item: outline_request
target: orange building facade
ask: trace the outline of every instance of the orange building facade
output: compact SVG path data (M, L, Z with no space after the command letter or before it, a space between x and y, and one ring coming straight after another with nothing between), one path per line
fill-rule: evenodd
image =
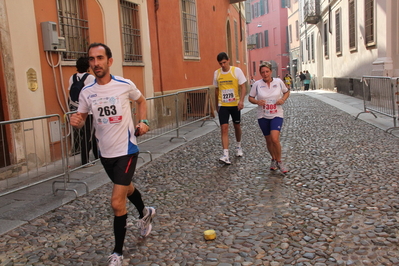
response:
M229 53L232 65L240 67L247 76L247 66L245 20L245 11L243 1L229 0L97 0L0 0L0 23L1 27L0 40L0 121L5 121L56 114L62 117L68 112L68 80L76 71L75 62L81 56L86 55L88 45L93 42L101 42L107 44L113 52L114 63L111 68L112 74L131 79L146 98L168 93L195 88L212 86L213 73L219 66L215 56L222 51ZM0 144L4 155L14 157L19 155L6 153L19 145L19 138L9 131L0 135ZM50 139L44 146L42 153L50 153L48 149L59 149L59 142ZM8 162L0 156L0 161ZM10 161L19 161L15 158Z

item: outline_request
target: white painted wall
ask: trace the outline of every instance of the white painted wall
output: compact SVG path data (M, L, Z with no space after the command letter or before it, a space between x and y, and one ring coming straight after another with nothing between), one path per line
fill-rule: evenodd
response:
M14 62L18 100L20 117L25 118L44 115L45 113L45 105L44 101L41 65L39 54L40 53L38 43L42 40L38 40L35 15L34 11L33 0L6 0L7 13L9 22L11 42L11 46ZM29 68L33 68L37 72L38 88L34 93L28 89L28 82L26 73ZM26 25L30 25L28 29Z
M334 1L320 0L322 19L317 25L307 25L303 24L301 28L301 40L305 40L305 31L308 37L313 31L314 35L319 37L315 39L315 54L321 54L322 62L316 58L315 62L304 61L301 69L307 69L311 73L317 73L318 67L320 73L320 64L322 64L322 73L324 77L344 77L359 78L364 75L393 76L399 75L399 64L398 60L399 49L397 32L399 23L398 14L398 4L393 0L375 0L375 21L376 47L366 47L364 38L365 34L364 16L365 12L364 1L356 1L356 12L357 50L354 52L349 50L349 30L348 26L349 6L347 0L338 0ZM330 2L331 6L331 23L332 33L328 33L329 51L329 56L327 60L324 55L324 34L323 26L324 22L329 20L328 6ZM337 10L340 10L341 16L342 55L337 55L336 50L336 41L335 15ZM301 0L302 6L305 1Z

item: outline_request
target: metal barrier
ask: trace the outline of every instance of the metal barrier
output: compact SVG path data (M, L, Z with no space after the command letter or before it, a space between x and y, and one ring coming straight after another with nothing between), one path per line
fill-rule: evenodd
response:
M357 115L355 119L357 119L361 113L368 113L372 114L376 119L377 117L375 113L377 113L393 118L393 127L386 130L388 132L398 128L397 125L398 114L397 105L399 103L396 99L398 96L398 78L385 77L371 76L362 76L363 90L363 94L364 110Z
M72 191L78 196L77 190L68 188L69 183L76 183L85 184L87 194L89 190L86 183L81 181L74 181L69 178L71 173L98 160L98 154L93 149L95 142L92 131L88 127L92 126L89 119L82 129L76 130L69 124L69 116L75 112L67 112L62 121L59 115L50 115L31 118L0 122L0 197L13 192L39 184L60 177L64 179L53 181L52 186L54 195L59 191ZM176 131L176 136L171 137L170 141L176 138L185 139L179 135L179 130L184 127L203 120L202 126L207 121L213 121L213 110L210 96L210 88L200 88L156 97L147 98L147 118L150 122L150 131L137 139L139 144ZM82 146L90 142L92 146L90 156L85 152L88 147ZM63 183L63 188L56 188L56 183ZM133 106L132 113L135 120L135 110ZM87 155L82 158L82 152Z
M0 193L0 197L11 193L64 175L66 171L65 154L62 136L60 115L47 115L37 117L0 122L1 146L2 167L0 173L0 189L5 192Z
M138 144L140 144L176 131L176 136L171 137L169 141L178 138L187 140L179 135L179 130L196 122L202 121L201 127L207 121L213 121L217 124L215 120L211 119L213 116L213 110L210 95L210 88L201 88L197 89L189 90L166 95L147 98L147 118L150 123L150 131L146 134L138 138ZM86 185L86 192L89 193L88 187L86 183L81 181L71 181L70 176L71 172L75 171L83 167L86 167L93 162L98 161L98 156L97 149L92 149L96 145L93 132L89 127L92 127L92 122L88 118L83 128L79 130L74 129L69 122L69 116L76 112L70 112L65 114L65 124L63 138L66 152L64 158L66 165L63 181L53 181L53 194L60 190L69 191L74 191L77 196L76 190L68 189L68 183L80 183ZM60 189L55 189L55 183L63 183L64 187ZM138 122L135 116L135 106L132 107L132 115L136 123ZM91 149L90 153L85 145L91 143ZM149 153L151 161L152 157L150 152L146 151L141 151L141 153ZM84 159L86 163L82 162Z
M210 98L210 88L200 88L155 97L147 98L147 118L150 124L150 131L146 134L138 138L138 144L145 142L170 133L176 131L176 136L171 138L170 141L176 138L180 138L186 141L185 137L180 137L179 130L181 128L200 121L203 121L202 125L207 121L215 121L210 119L213 117L213 113ZM133 108L133 113L135 113L135 108Z

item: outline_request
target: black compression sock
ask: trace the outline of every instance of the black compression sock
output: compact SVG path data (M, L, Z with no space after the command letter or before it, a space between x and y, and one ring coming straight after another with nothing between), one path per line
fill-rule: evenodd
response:
M113 252L117 253L121 255L122 255L123 249L123 245L126 233L126 228L127 214L126 214L122 216L114 216L114 227L115 243L115 247Z
M139 217L140 219L144 217L143 211L145 206L144 205L141 195L141 194L136 187L132 193L133 194L128 197L129 201L133 203L138 211L139 213Z

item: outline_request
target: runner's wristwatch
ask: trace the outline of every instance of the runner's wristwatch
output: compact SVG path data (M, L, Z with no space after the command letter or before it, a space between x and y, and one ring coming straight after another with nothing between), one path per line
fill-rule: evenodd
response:
M143 123L147 125L149 128L149 121L146 119L142 120L139 120L139 123Z

